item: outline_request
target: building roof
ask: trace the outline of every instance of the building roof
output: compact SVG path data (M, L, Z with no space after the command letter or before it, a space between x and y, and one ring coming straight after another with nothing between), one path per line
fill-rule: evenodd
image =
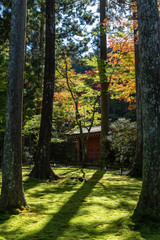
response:
M96 127L92 127L90 133L100 133L101 131L101 126L94 126ZM66 134L69 135L73 135L71 136L75 135L79 135L80 134L80 130L78 129L73 132L71 131ZM88 132L89 131L85 128L82 128L84 134L87 134Z

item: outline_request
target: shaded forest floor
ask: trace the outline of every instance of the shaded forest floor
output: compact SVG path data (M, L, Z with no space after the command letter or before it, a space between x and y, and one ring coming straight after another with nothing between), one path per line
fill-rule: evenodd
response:
M0 216L0 240L47 240L80 240L84 239L93 240L160 240L160 223L143 222L137 226L130 218L137 203L141 187L141 181L124 175L97 170L85 169L86 175L86 181L81 182L78 178L83 176L79 168L58 168L53 170L63 178L52 182L28 178L28 171L23 172L23 177L26 200L30 206L30 210L24 209L23 211L19 210L19 214L14 214L6 213Z

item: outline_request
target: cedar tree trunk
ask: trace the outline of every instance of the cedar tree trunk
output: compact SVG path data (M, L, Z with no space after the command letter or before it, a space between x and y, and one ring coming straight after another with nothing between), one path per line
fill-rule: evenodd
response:
M160 217L160 84L159 69L160 65L159 48L159 15L158 11L157 0L137 0L138 6L139 35L140 59L140 77L142 89L142 109L143 131L143 180L142 189L138 204L135 210L134 216L139 217Z
M143 157L143 134L142 115L142 97L141 90L140 71L140 63L139 48L139 44L138 29L137 2L134 0L133 1L133 16L134 26L133 24L134 32L134 38L135 58L135 66L136 86L136 104L137 128L137 136L136 153L134 163L132 168L128 175L130 176L137 177L142 177L142 173Z
M6 104L6 128L4 142L4 150L2 166L2 179L1 202L1 208L6 209L15 208L23 206L27 206L24 194L22 182L22 139L21 135L22 123L22 113L23 93L24 57L25 39L26 17L26 9L27 7L26 0L12 0L11 28L10 37L10 50L9 57L8 80L8 84Z
M107 161L109 154L109 142L107 138L108 137L109 125L109 94L108 89L109 85L108 80L106 74L107 48L106 29L106 0L100 0L100 72L101 92L101 139L100 156L100 160L101 168L105 167L107 163Z
M43 98L42 107L42 111L39 140L37 152L35 158L35 164L33 169L30 174L31 177L33 177L41 179L57 179L58 177L52 170L50 166L50 145L52 125L52 120L53 98L54 91L55 71L55 1L53 0L46 0L46 37L45 60L45 64L44 81Z
M43 69L44 63L44 50L45 34L45 30L44 32L45 24L45 15L44 17L45 11L44 2L41 2L41 10L40 27L40 40L39 44L40 60L39 58L40 62L38 72L38 81L39 87L42 91L43 86L44 72L44 67ZM38 100L37 105L37 114L41 114L42 112L42 101L40 100Z

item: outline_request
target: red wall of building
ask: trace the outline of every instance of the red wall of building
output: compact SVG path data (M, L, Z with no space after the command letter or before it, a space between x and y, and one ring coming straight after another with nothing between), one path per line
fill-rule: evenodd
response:
M91 134L89 138L87 150L87 155L88 157L87 162L93 164L91 163L96 164L97 164L99 160L100 154L100 134ZM80 138L78 137L76 142L77 154L78 162L81 162L82 158L81 160L81 151L80 142Z
M88 162L98 162L100 155L100 135L93 135L93 136L91 135L88 142L88 146L87 150L88 154Z

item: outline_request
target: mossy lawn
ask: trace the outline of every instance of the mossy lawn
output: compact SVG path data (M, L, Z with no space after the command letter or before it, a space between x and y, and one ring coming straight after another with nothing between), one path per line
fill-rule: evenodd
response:
M75 240L81 240L85 239L92 240L160 240L160 223L142 223L137 227L131 219L132 214L137 202L141 188L141 181L136 179L114 173L97 170L85 169L86 176L86 181L79 181L78 177L82 176L80 169L74 168L58 168L53 170L62 178L52 182L39 180L28 177L29 171L23 171L23 179L26 199L30 207L29 209L17 210L19 214L6 212L0 216L0 240Z

